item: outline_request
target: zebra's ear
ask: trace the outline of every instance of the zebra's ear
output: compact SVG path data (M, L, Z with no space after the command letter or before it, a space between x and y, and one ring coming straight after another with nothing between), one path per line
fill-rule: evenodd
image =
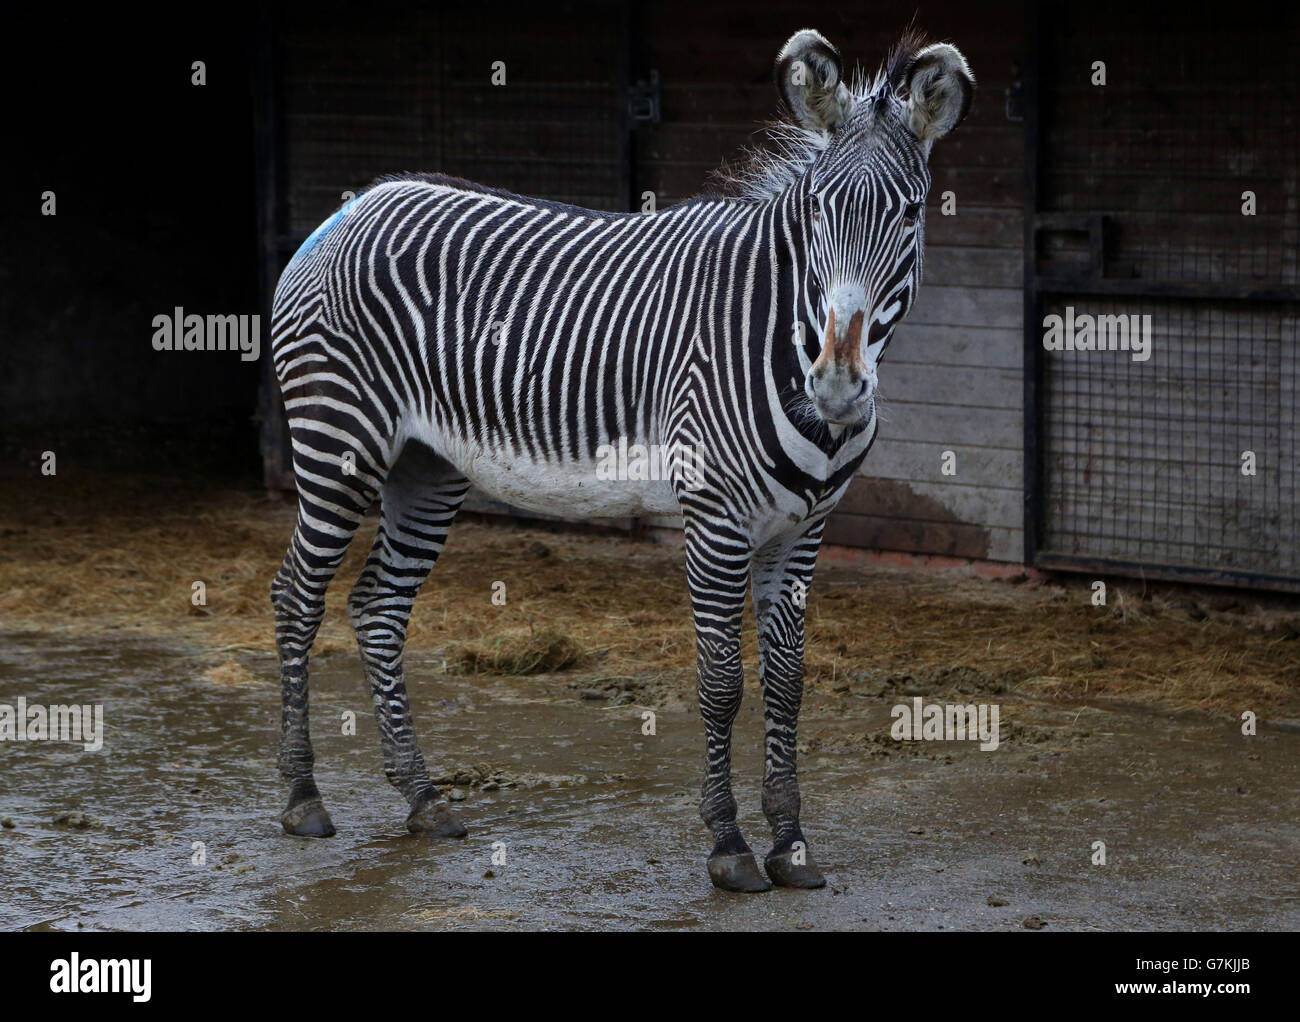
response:
M924 47L911 60L903 72L901 93L906 107L906 119L909 127L922 143L930 143L952 131L967 114L973 93L974 77L963 55L952 44L938 43Z
M816 30L803 29L793 35L785 44L777 56L775 67L775 78L778 89L798 124L810 130L831 132L842 122L852 104L852 97L842 81L842 60L837 49Z

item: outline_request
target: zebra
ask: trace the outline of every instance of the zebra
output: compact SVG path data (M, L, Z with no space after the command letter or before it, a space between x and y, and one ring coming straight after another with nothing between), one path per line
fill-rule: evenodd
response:
M877 364L920 284L930 148L967 115L975 80L958 48L907 33L875 74L845 81L841 54L820 32L803 28L781 47L773 70L786 115L774 128L776 144L724 175L724 187L651 213L598 212L428 173L382 177L321 224L286 265L273 298L271 352L288 419L298 494L297 527L271 590L282 682L280 771L290 796L280 822L290 835L326 837L336 832L314 780L308 716L308 655L324 613L325 593L366 511L377 498L380 518L371 553L346 602L376 709L387 778L409 802L408 830L437 837L465 837L467 830L428 775L409 707L401 656L412 605L471 486L523 509L584 516L680 513L684 525L686 577L696 632L698 699L707 743L700 812L714 842L706 867L713 885L730 892L825 886L801 828L795 740L803 689L804 607L826 521L875 440ZM774 837L762 871L739 828L730 775L732 729L742 697L741 621L748 588L755 613L766 724L761 805ZM704 453L686 472L680 458L664 479L608 481L593 471L598 448L621 441Z

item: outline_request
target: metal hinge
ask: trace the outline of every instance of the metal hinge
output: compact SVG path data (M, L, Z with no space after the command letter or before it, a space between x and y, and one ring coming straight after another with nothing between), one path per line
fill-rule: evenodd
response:
M1018 78L1005 89L1005 117L1007 121L1016 122L1024 122L1023 84Z
M628 88L628 115L633 122L660 123L660 105L659 74L657 70L650 70L648 81L640 80Z

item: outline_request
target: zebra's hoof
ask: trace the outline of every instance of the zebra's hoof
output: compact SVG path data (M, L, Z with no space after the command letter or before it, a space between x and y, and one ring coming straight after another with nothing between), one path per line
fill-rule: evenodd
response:
M759 870L754 855L748 852L736 854L721 854L710 856L706 863L712 884L721 890L745 893L756 893L769 890L771 885Z
M412 833L438 838L463 838L467 836L467 828L450 810L448 801L424 802L407 817L407 829Z
M335 835L336 830L320 799L312 799L289 807L281 816L281 822L286 833L295 836L324 838Z
M804 862L795 863L793 851L788 850L778 854L769 854L765 859L766 872L773 884L783 887L807 889L814 889L824 887L826 883L824 876L805 851L802 855Z

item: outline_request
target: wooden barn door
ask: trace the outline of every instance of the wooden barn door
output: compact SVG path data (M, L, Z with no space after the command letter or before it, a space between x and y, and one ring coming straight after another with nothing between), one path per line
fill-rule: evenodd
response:
M1027 121L1030 194L1026 231L1026 529L1028 558L1039 565L1300 589L1300 412L1300 132L1297 89L1300 34L1293 6L1254 4L1141 5L1105 0L1092 5L1068 5L1037 15ZM1145 362L1124 351L1047 351L1042 344L1050 315L1076 320L1076 337L1100 316L1149 317L1151 350Z
M262 22L254 87L258 113L263 295L266 313L280 271L303 240L352 192L385 173L435 170L516 192L604 210L628 210L632 194L630 133L635 120L628 94L629 17L624 4L563 1L549 4L435 5L383 5L361 18L352 5L290 4ZM269 363L262 386L263 456L268 488L293 489L286 429Z

